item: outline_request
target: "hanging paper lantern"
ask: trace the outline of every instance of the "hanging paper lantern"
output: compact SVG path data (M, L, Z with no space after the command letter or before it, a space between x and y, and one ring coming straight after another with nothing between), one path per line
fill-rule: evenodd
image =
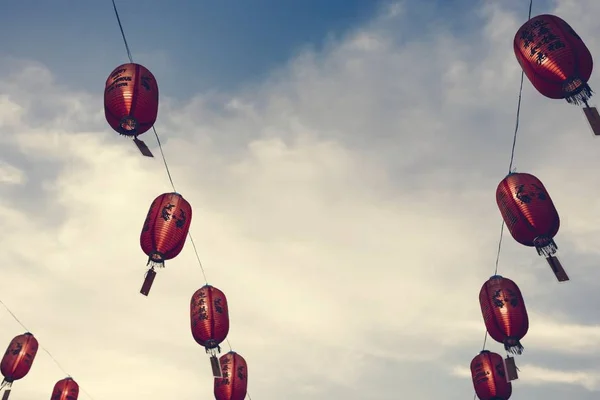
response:
M146 154L150 150L137 137L150 129L154 124L157 118L158 111L159 93L156 79L150 71L141 65L133 63L127 63L115 68L106 81L104 95L104 107L106 119L110 126L121 135L132 137L144 155L152 157L152 153Z
M53 390L51 400L77 400L79 393L79 385L70 376L56 382Z
M593 94L587 82L590 78L593 68L593 61L589 50L579 36L568 23L556 16L546 14L534 17L520 27L514 38L514 48L515 54L525 74L534 86L542 95L554 99L565 99L570 103L579 104L586 101Z
M484 350L474 357L470 366L474 388L477 396L481 400L507 400L511 397L512 391L512 385L507 379L503 359L499 354Z
M12 385L14 381L24 378L30 370L37 353L39 345L37 339L31 333L27 332L13 338L8 347L0 363L0 371L4 377L1 386L6 390L2 400L8 400Z
M479 300L484 321L489 335L496 341L504 344L505 350L511 353L521 354L523 349L520 340L526 335L529 326L528 315L521 292L517 285L511 280L498 275L494 275L489 280L485 282L480 291Z
M588 84L593 68L593 60L589 50L581 38L567 22L554 15L545 14L534 17L520 27L514 38L514 50L516 57L524 72L534 87L543 95L552 99L563 99L572 104L585 104L584 112L593 130L595 135L600 135L600 116L596 108L588 106L588 101L592 94L592 90Z
M174 192L161 194L152 202L142 229L140 240L141 248L149 257L147 265L152 266L147 273L141 293L147 296L154 280L156 274L155 267L164 267L164 262L177 256L183 249L192 219L192 209L189 203L179 194Z
M205 348L207 353L211 353L211 363L214 377L221 377L221 369L216 354L221 352L220 345L226 338L229 331L229 323L228 306L226 297L222 291L214 287L207 284L196 291L191 298L190 307L190 317L192 334L196 342Z
M214 395L216 400L244 400L247 394L248 376L247 364L243 357L232 351L221 356L220 360L222 378L214 377Z
M533 175L526 173L510 173L499 183L496 193L497 204L507 228L515 240L523 245L536 248L539 255L545 256L557 278L561 282L569 279L560 262L554 255L558 248L553 239L558 232L560 224L560 219L556 209L547 191L541 181Z

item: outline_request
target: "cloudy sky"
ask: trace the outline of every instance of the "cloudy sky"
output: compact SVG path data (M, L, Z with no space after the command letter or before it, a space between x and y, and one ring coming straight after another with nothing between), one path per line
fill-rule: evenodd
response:
M157 77L161 95L157 124L178 190L194 207L192 231L210 282L225 292L230 304L231 344L249 363L249 391L254 400L305 399L390 400L399 398L465 400L474 394L467 366L481 349L484 327L477 298L480 288L493 272L501 218L495 202L495 189L508 167L520 73L512 48L513 35L527 17L527 1L512 0L375 2L371 0L123 1L118 3L135 61L147 66ZM147 259L139 247L139 235L151 200L170 188L161 160L142 157L132 143L113 132L104 119L102 104L104 81L113 68L127 60L110 1L20 1L5 6L0 16L0 219L3 266L0 297L94 400L211 398L213 381L207 356L190 336L189 298L204 282L190 244L159 273L148 298L139 293ZM526 79L515 167L542 179L561 214L561 229L556 238L560 257L572 281L559 285L543 258L506 235L498 271L520 285L530 314L530 331L523 341L525 353L517 358L521 378L513 384L513 399L597 399L600 391L600 302L598 169L600 145L578 107L540 96ZM554 13L569 21L595 55L600 54L599 2L595 0L535 1L533 14ZM42 349L29 375L13 386L14 399L45 398L64 373ZM24 330L7 312L1 311L0 346ZM589 84L600 92L600 77L595 73ZM158 156L154 137L142 136ZM488 341L490 350L501 352L502 345Z

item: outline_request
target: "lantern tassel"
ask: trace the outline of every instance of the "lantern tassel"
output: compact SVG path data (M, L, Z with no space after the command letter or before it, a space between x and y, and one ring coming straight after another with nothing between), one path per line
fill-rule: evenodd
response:
M143 285L140 291L140 293L146 296L148 296L149 292L151 288L156 275L156 272L154 271L154 267L153 267L147 271Z
M148 147L143 141L138 139L136 135L133 140L134 143L137 147L141 154L147 157L154 157L152 153Z
M506 374L507 382L510 382L518 379L518 373L519 369L516 365L515 360L513 357L507 356L507 357L504 361L505 368Z
M8 400L10 395L12 383L5 380L3 380L1 385L0 386L0 390L5 389L5 391L3 395L2 400Z
M570 280L560 261L557 257L553 256L548 256L546 259L551 268L555 275L558 281L561 282L569 281Z
M222 372L219 358L217 356L218 353L220 353L220 348L218 345L216 348L206 349L206 352L210 354L210 360L213 376L216 378L222 378Z
M592 107L588 104L587 100L584 100L585 107L583 108L584 114L591 128L594 135L596 136L600 136L600 115L596 107Z
M215 355L211 355L210 360L213 376L213 377L218 378L222 378L222 372L220 363L219 358Z

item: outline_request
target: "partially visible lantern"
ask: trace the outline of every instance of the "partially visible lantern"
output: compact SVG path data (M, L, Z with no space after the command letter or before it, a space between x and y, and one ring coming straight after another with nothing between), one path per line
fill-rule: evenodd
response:
M141 290L142 294L147 296L150 290L156 274L155 267L164 267L164 261L176 257L183 249L190 227L192 216L192 206L179 194L174 192L161 194L152 202L143 226L140 238L140 244L142 249L149 257L147 265L151 266L147 273Z
M104 95L104 107L106 119L110 126L121 135L132 137L144 156L154 157L146 145L137 137L150 129L156 121L158 112L159 94L157 83L155 78L151 72L143 66L135 63L128 63L119 66L112 71L106 81Z
M539 255L544 255L560 283L569 279L558 258L554 256L558 248L553 239L558 232L560 225L560 219L557 211L547 191L541 181L536 177L527 173L510 173L499 183L496 193L497 204L507 228L515 240L523 245L536 248Z
M513 44L515 55L525 74L536 89L543 95L552 99L563 99L572 104L585 104L584 112L596 135L600 135L599 127L600 117L596 108L589 106L587 101L592 95L592 91L588 84L593 68L593 60L589 50L581 38L567 22L554 15L544 14L532 18L520 27L515 36Z
M247 394L248 378L248 373L247 364L244 358L235 352L231 351L220 357L222 377L214 377L214 394L216 400L244 400Z
M476 356L473 359L470 366L474 388L477 396L480 400L507 400L511 397L512 391L512 385L507 379L504 365L504 361L500 355L486 350L483 350Z
M190 313L191 331L195 341L206 349L206 352L211 354L211 363L214 377L221 377L221 368L216 354L221 352L220 345L226 338L229 331L229 319L227 299L224 293L219 289L207 284L196 291L191 298L190 307Z
M37 339L31 333L27 332L13 338L8 347L0 363L0 371L4 377L2 385L6 390L2 400L7 400L10 394L12 383L17 380L24 378L30 370L37 353L39 345Z
M79 386L76 381L70 377L57 381L53 390L51 400L77 400L79 393Z
M516 284L511 280L498 275L494 275L487 281L483 285L480 291L479 300L483 318L486 326L487 331L492 338L499 343L503 343L506 351L511 353L521 354L523 350L520 340L527 334L529 325L528 316L523 297L520 290Z

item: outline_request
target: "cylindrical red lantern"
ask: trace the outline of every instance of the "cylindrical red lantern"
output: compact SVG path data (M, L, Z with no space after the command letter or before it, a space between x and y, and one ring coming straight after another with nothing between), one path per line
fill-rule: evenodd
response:
M527 173L510 173L499 183L496 193L497 204L507 228L515 240L523 245L536 248L539 255L545 256L560 282L569 279L557 258L553 256L558 248L553 239L558 232L560 225L560 219L557 211L545 187L537 177Z
M70 377L57 381L54 387L52 395L51 400L77 400L79 393L79 385Z
M164 261L176 257L183 249L192 219L192 207L180 194L174 192L161 194L152 202L142 229L140 240L141 248L149 256L148 263L151 267L147 274L141 291L143 295L148 295L155 276L154 267L164 267Z
M248 382L248 375L247 364L244 357L232 351L220 357L222 378L214 377L214 394L216 400L242 400L246 397Z
M152 73L142 65L132 63L128 63L119 66L113 70L107 79L105 86L104 99L105 116L110 126L121 135L137 137L150 129L154 124L157 118L159 98L159 93L156 80Z
M216 354L221 352L220 345L227 337L229 330L229 320L227 300L223 292L216 288L207 284L196 291L191 298L190 307L190 317L192 334L196 342L205 348L207 353L211 353L211 364L214 377L221 377L221 368Z
M191 330L194 338L196 342L208 350L218 348L220 344L225 340L229 331L229 320L227 300L226 297L222 291L210 285L205 285L194 293L191 299L190 308Z
M477 397L481 400L507 400L511 397L512 391L512 385L507 378L503 359L499 354L484 350L479 355L475 356L471 363L470 367L472 375L472 380Z
M566 99L568 103L578 104L582 103L586 104L592 93L588 84L593 68L593 61L589 50L579 36L568 23L556 16L545 14L534 17L520 27L514 38L514 50L516 57L524 72L533 85L542 95L554 99Z
M479 300L483 318L488 332L491 338L500 343L503 343L506 350L511 353L521 354L523 349L520 340L526 335L529 325L528 316L523 297L520 290L516 284L511 280L498 275L494 275L487 281L483 285L480 291Z
M2 385L6 390L3 400L7 400L10 394L12 383L17 380L24 378L30 370L37 353L39 345L37 339L31 333L27 332L13 338L8 347L0 363L0 371L4 377Z

